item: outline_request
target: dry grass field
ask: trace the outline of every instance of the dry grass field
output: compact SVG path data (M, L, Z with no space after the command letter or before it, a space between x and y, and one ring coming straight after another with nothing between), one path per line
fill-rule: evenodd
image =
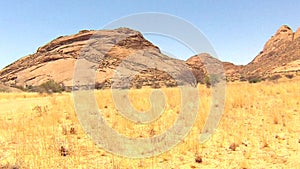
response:
M71 93L54 94L50 95L31 93L0 93L0 168L54 168L110 168L114 169L125 168L131 169L138 168L226 168L299 168L300 162L300 80L295 79L289 80L285 79L278 82L263 82L254 84L244 83L227 83L225 109L220 124L212 138L203 144L199 144L199 136L210 107L211 91L204 86L198 86L200 97L200 109L195 125L185 140L169 151L155 157L144 159L131 159L113 155L96 146L84 132L77 119ZM102 115L111 127L122 134L135 138L147 138L163 132L174 123L180 108L180 90L175 88L162 89L167 99L166 110L159 119L147 125L134 124L121 116L115 108L110 90L96 91L96 98ZM130 99L137 110L146 111L150 106L148 98L152 89L130 90Z

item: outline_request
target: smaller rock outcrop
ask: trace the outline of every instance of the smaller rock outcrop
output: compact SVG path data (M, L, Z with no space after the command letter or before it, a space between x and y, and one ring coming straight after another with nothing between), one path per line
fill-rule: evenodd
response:
M223 67L223 63L219 60L207 53L203 53L201 54L200 54L193 56L186 61L186 65L187 64L194 75L198 83L205 83L205 77L210 75L213 74L223 74L224 76L225 71Z

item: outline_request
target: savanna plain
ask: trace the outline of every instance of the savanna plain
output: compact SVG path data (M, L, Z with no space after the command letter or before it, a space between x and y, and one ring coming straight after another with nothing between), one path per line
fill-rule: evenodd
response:
M125 168L131 169L138 168L227 168L299 168L300 162L300 79L296 77L292 79L281 79L277 81L268 81L252 84L245 82L237 82L227 83L226 90L225 108L219 125L210 139L203 144L199 144L199 138L211 105L211 90L203 85L197 85L200 98L198 117L191 131L184 140L169 151L154 157L142 159L132 159L111 154L98 147L88 135L86 135L77 118L71 93L42 94L36 93L0 93L0 168L34 168L60 168L64 169L71 168L110 168L114 169ZM137 138L148 138L162 133L173 125L179 113L181 104L180 88L163 88L167 103L165 110L159 119L147 124L136 124L123 117L116 109L112 97L111 90L95 90L95 95L101 115L112 128L128 137ZM149 95L153 89L147 88L130 90L129 97L134 107L141 112L150 109Z

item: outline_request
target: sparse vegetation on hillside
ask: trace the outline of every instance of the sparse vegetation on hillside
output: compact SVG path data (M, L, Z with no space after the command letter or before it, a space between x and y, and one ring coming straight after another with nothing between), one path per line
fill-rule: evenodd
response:
M289 79L291 79L295 76L292 74L286 74L285 77Z
M210 75L206 75L204 79L204 83L208 88L215 85L220 82L220 75L212 74Z
M282 78L282 76L278 74L271 76L267 79L269 80L274 81L280 80L278 79Z
M46 82L37 87L38 92L54 93L59 93L63 91L63 89L61 85L57 83L53 80L50 80Z
M0 93L10 92L8 90L4 88L0 88Z
M30 92L47 93L49 94L54 93L60 93L64 91L65 91L65 89L62 84L60 84L51 79L46 82L45 82L38 86L34 86L30 85L24 87L22 86L14 86L14 87L26 92Z
M262 81L262 79L258 76L251 76L247 78L248 82L251 83L257 83Z

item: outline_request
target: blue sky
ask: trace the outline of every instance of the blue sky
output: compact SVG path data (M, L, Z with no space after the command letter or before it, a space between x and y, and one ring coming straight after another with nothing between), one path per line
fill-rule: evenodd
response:
M276 0L270 1L247 0L237 1L197 0L185 0L180 1L174 0L155 0L151 1L139 0L102 0L94 1L90 0L82 1L60 1L56 0L46 1L20 1L12 0L10 1L0 1L0 69L23 56L34 53L38 47L59 36L73 34L83 29L101 29L108 23L121 17L136 13L147 12L161 12L171 14L184 19L196 26L209 40L215 49L220 59L238 64L245 64L251 61L262 49L264 44L276 31L281 25L286 24L290 26L295 32L300 25L300 19L299 10L300 4L299 0L281 1ZM160 47L166 52L183 59L190 57L193 53L178 43L164 37L150 36L146 36L151 41Z

